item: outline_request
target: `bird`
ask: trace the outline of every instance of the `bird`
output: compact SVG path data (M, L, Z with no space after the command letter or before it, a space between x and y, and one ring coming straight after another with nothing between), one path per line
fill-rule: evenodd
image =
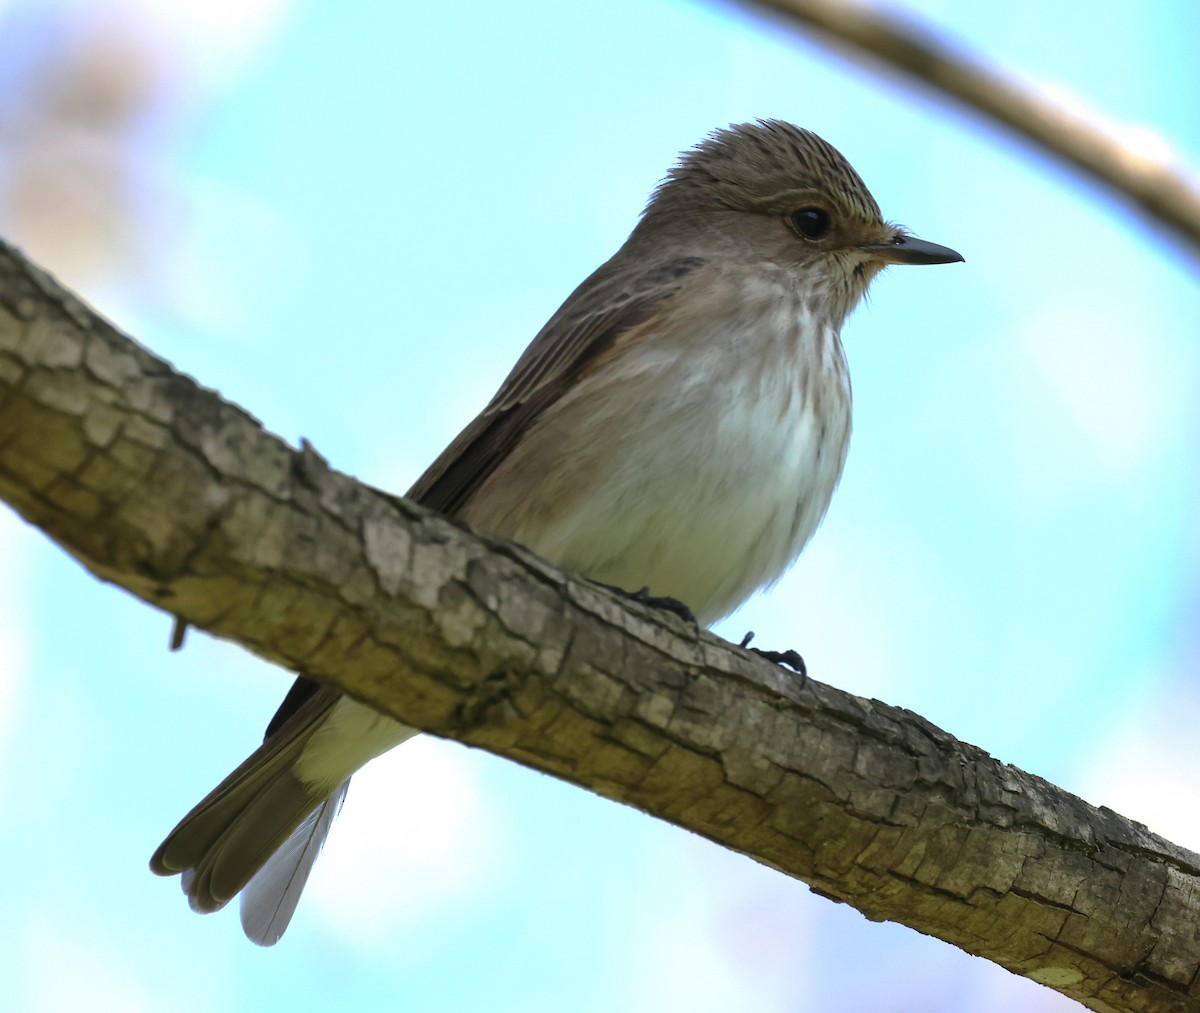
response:
M763 119L716 130L682 155L656 188L624 245L573 291L534 338L490 401L411 487L409 498L487 532L521 543L559 567L607 585L684 603L702 626L724 617L787 570L821 523L843 471L851 430L851 383L840 333L845 320L886 265L952 264L964 258L885 220L863 180L842 154L816 134L781 120ZM259 946L276 944L286 928L355 770L418 732L303 675L294 682L257 749L179 822L150 859L154 874L178 875L193 910L215 912L240 893L242 929Z

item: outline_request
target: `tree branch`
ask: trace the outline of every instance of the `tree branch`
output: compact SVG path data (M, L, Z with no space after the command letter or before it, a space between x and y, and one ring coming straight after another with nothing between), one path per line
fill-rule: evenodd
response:
M293 451L247 415L133 343L8 247L0 243L0 495L93 572L188 623L239 643L268 660L332 684L407 723L492 751L675 823L790 875L876 919L897 919L1103 1010L1182 1011L1200 1007L1200 857L949 736L915 714L796 678L732 645L554 569L516 545L485 536L331 470L309 446Z
M890 16L865 3L842 0L743 0L742 6L778 13L786 24L812 30L842 46L863 53L939 91L1015 132L1044 152L1066 163L1138 207L1147 217L1181 240L1193 256L1200 256L1200 182L1173 161L1166 142L1143 127L1135 130L1102 120L1099 115L1067 106L998 68L991 67L982 56L950 44L908 18Z

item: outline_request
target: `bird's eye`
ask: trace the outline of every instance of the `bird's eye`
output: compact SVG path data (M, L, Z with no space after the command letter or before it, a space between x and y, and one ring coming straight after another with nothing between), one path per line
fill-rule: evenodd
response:
M790 219L793 228L804 238L810 240L818 240L827 235L831 228L831 221L829 213L820 208L811 207L798 210L791 214Z

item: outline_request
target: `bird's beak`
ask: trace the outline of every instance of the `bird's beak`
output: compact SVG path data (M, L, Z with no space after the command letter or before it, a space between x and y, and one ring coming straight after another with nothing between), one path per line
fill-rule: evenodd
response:
M887 264L925 265L963 262L964 258L957 252L949 248L902 234L887 243L866 245L860 248L871 253L877 261Z

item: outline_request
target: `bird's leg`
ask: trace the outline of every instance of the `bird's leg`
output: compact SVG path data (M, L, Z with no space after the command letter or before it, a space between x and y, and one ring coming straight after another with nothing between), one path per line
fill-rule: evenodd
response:
M749 631L738 645L752 652L777 665L789 667L799 675L801 689L806 682L808 677L806 665L801 655L794 650L788 650L781 652L758 649L749 646L755 635L753 631Z
M639 591L634 592L612 585L597 582L603 587L623 597L657 609L668 611L678 616L691 626L699 626L695 616L687 605L680 601L670 597L654 596L650 594L648 586L644 586Z

